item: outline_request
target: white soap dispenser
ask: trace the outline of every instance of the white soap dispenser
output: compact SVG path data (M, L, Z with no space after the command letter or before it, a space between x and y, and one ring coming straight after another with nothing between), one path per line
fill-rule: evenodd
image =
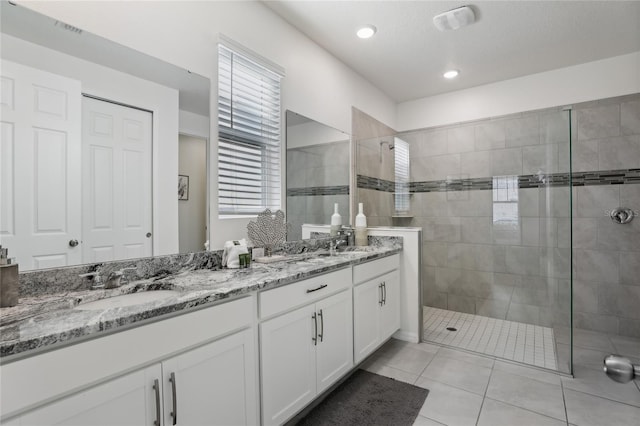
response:
M368 242L367 219L363 212L363 203L358 203L359 211L356 216L355 223L355 242L356 246L367 246Z
M339 208L339 204L335 202L334 207L334 212L332 216L331 217L331 222L330 235L332 236L336 236L341 229L342 227L342 220L341 215L340 215L338 210Z

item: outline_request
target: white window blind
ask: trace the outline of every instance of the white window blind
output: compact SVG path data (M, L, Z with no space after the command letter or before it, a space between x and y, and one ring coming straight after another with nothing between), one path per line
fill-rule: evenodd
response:
M218 123L219 136L218 155L218 170L219 190L218 195L219 215L251 215L259 213L268 208L274 211L281 208L280 130L281 126L280 84L281 76L247 57L219 44Z
M407 142L398 138L395 138L394 145L395 177L395 212L401 214L408 214L410 209L409 185L410 177L410 168L409 145Z

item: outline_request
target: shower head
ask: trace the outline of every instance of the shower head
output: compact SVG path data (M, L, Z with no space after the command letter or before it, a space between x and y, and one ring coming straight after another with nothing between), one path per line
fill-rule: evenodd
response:
M381 141L380 144L381 148L383 146L381 145L387 144L389 149L389 150L393 150L395 147L393 143L388 141Z

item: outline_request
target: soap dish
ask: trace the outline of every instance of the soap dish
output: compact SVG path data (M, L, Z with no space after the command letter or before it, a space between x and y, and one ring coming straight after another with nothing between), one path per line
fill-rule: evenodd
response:
M254 259L254 262L261 263L271 263L285 260L286 258L285 256L279 255L272 255L274 256L269 256L259 257Z

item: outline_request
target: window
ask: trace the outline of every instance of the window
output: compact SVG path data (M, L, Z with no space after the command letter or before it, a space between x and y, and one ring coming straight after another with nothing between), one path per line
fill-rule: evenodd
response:
M394 202L395 206L395 213L401 215L405 215L409 213L410 207L410 195L409 191L410 169L409 144L405 141L395 137L394 145L395 179L395 198Z
M261 60L256 60L220 44L218 51L219 56L218 117L219 142L218 149L218 179L219 183L218 202L219 216L236 215L254 215L268 208L274 211L281 208L280 130L281 126L280 81L282 75L260 64Z

